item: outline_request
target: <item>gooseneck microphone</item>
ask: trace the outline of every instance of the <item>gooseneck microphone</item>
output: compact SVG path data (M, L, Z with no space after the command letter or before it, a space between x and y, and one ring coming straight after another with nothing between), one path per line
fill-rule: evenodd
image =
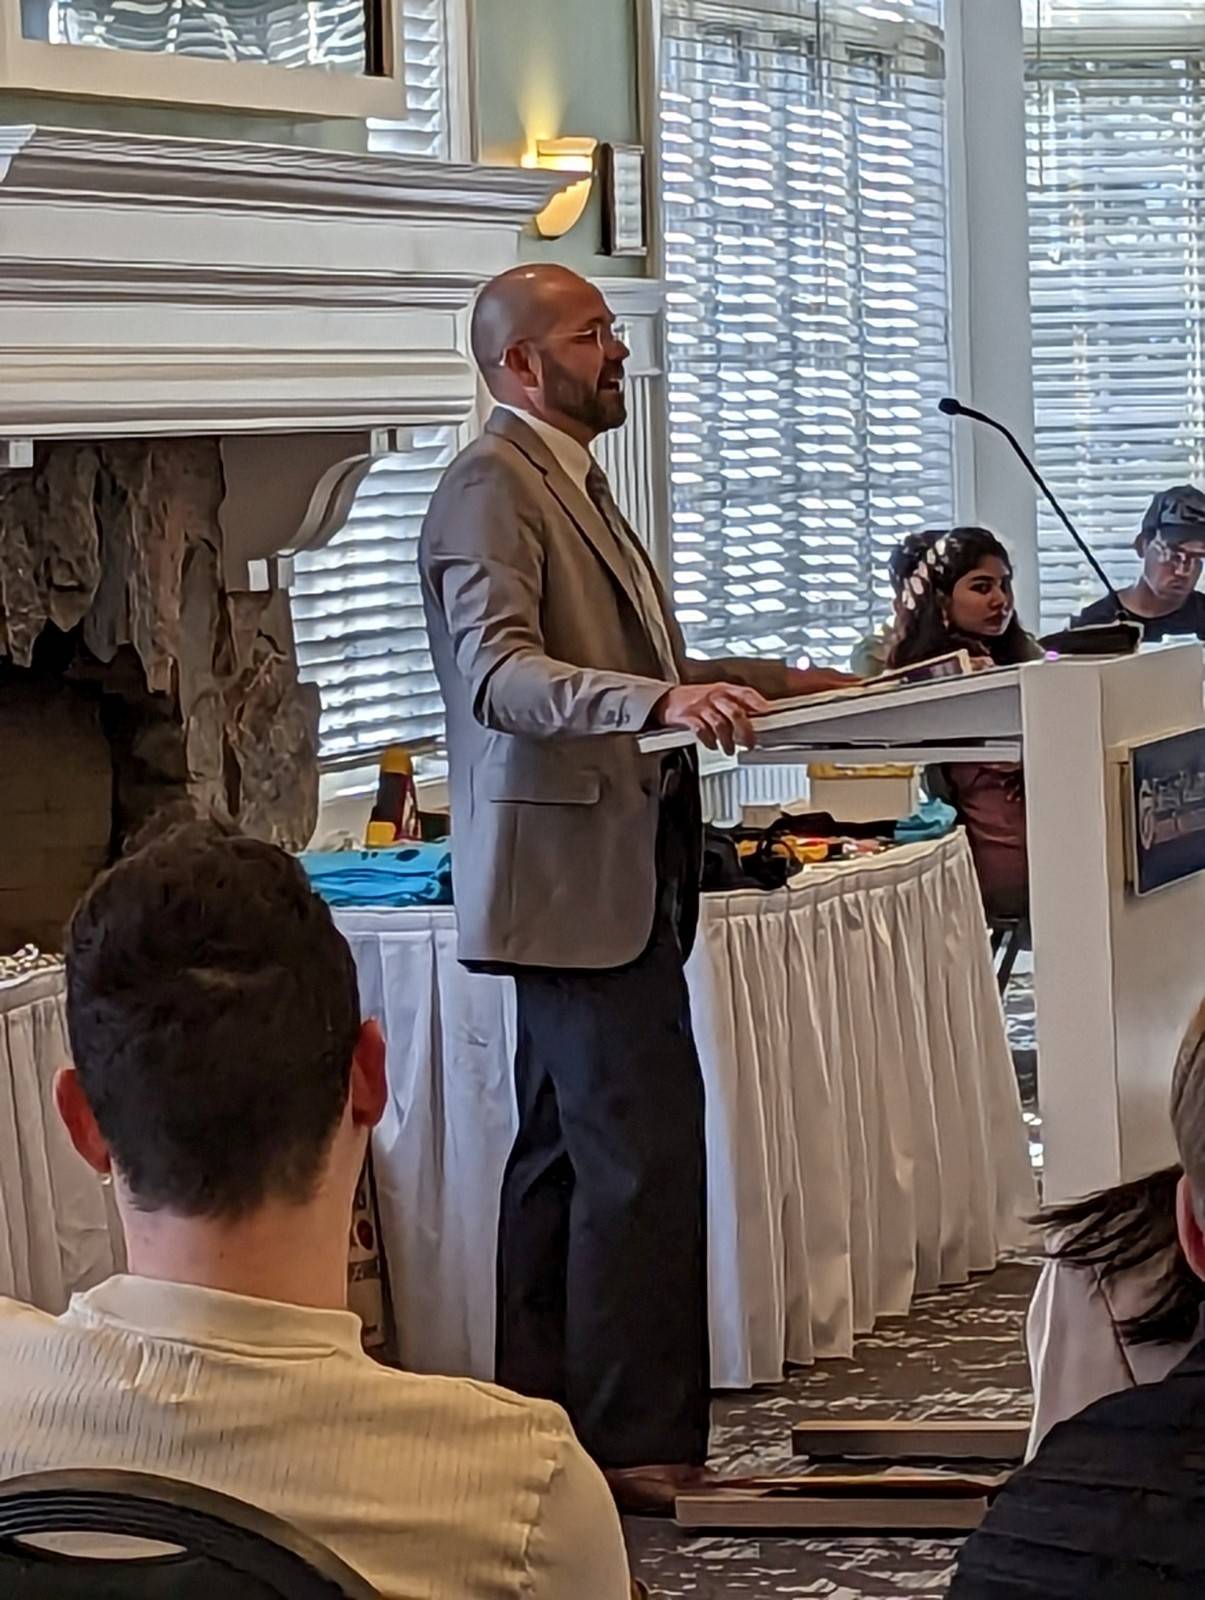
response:
M938 402L938 408L944 415L965 417L988 426L1003 435L1061 522L1113 601L1118 619L1128 619L1128 614L1113 584L1090 547L1074 526L1033 462L1009 428L988 414L964 405L954 397L945 397Z

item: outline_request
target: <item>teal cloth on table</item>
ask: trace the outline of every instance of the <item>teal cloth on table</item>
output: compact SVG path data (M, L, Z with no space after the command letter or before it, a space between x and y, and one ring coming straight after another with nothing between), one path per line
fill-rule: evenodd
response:
M400 908L409 906L450 905L452 901L451 847L447 841L436 843L415 843L379 849L303 853L299 859L317 893L332 907Z
M896 823L894 833L896 844L909 844L939 839L952 832L957 824L957 814L953 808L941 799L931 798L922 802L912 815Z

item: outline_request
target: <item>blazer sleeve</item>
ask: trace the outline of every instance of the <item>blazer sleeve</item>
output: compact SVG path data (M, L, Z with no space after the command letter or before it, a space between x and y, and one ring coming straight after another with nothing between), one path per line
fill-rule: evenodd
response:
M697 684L720 683L732 683L753 689L769 700L784 698L789 694L786 664L777 660L750 658L724 658L700 659L686 657L684 661L684 681Z
M469 684L474 715L485 726L508 734L549 737L643 732L656 703L673 685L652 678L579 667L548 654L540 624L545 562L539 515L504 469L484 462L459 479L428 517L420 545L420 567L430 598L444 618L458 668Z

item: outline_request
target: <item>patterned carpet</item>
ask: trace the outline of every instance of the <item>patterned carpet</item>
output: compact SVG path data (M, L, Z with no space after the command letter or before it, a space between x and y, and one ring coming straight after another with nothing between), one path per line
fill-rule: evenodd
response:
M1027 1417L1029 1410L1029 1385L1023 1345L1023 1322L1036 1271L1030 1265L1014 1262L967 1286L920 1299L907 1319L883 1323L875 1334L858 1342L854 1360L825 1362L797 1373L781 1386L717 1399L713 1409L713 1465L725 1471L766 1473L801 1469L789 1452L790 1425L816 1411L835 1418L860 1416L914 1419ZM755 1538L686 1534L665 1523L630 1519L627 1531L634 1571L658 1597L715 1600L732 1595L754 1600L785 1596L823 1597L827 1600L922 1600L944 1594L958 1544L944 1538Z
M815 1411L834 1418L858 1416L918 1420L971 1416L987 1419L1028 1417L1031 1397L1023 1341L1024 1316L1037 1272L1034 1266L1016 1261L969 1285L920 1299L906 1319L886 1322L856 1346L854 1360L825 1362L794 1374L780 1386L717 1398L713 1407L712 1464L723 1471L745 1474L801 1470L789 1451L790 1425ZM687 1534L662 1521L628 1520L627 1533L634 1571L660 1600L717 1600L730 1596L756 1600L790 1596L818 1600L925 1600L944 1595L959 1544L949 1538L793 1538ZM1036 1169L1041 1170L1041 1132L1037 1109L1031 973L1027 959L1009 988L1008 1021Z

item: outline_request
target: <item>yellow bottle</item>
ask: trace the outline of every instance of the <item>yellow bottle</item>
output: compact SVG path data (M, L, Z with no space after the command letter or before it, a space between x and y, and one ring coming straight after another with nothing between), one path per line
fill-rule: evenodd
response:
M389 847L401 842L422 840L412 759L404 745L392 745L384 751L380 760L377 797L366 830L365 843L368 848Z

